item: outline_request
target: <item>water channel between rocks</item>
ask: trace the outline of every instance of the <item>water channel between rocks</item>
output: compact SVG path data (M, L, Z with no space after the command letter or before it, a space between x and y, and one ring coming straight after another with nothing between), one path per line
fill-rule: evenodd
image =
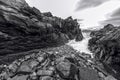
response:
M83 33L84 39L81 41L75 42L77 41L73 40L70 41L66 44L72 47L76 50L80 52L85 52L83 53L90 54L93 58L93 54L92 56L93 53L92 54L88 48L88 43L91 38L90 35L90 33L83 32L82 35Z

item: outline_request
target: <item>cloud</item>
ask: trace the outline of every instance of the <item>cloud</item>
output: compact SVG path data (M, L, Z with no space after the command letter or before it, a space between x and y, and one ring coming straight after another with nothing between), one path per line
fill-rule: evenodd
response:
M118 9L111 13L111 15L109 15L108 19L104 21L100 22L100 23L104 25L108 24L112 24L117 26L120 25L120 8L118 8Z
M96 7L110 0L80 0L77 4L77 6L76 11L86 9L87 8Z
M112 13L111 17L120 17L120 8L116 10Z

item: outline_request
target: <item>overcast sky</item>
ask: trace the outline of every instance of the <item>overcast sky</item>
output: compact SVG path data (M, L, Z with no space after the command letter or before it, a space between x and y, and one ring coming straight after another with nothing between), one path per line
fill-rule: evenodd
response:
M87 28L99 26L109 24L107 23L111 23L115 25L120 25L120 0L26 0L30 6L34 6L40 10L42 12L50 12L48 11L52 12L53 15L58 16L64 18L65 18L69 16L73 16L73 18L76 18L81 20L81 19L84 21L79 21L80 25L81 23L81 28Z

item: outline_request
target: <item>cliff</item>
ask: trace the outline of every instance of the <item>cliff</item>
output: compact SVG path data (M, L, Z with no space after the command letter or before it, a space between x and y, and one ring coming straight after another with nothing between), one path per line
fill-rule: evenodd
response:
M36 8L35 7L31 7L24 1L26 0L0 0L0 56L26 51L28 51L32 49L36 49L40 48L51 47L60 45L64 44L69 41L67 40L76 39L76 41L79 41L83 39L83 37L81 31L80 27L79 29L79 23L78 25L77 20L75 20L70 17L66 18L67 19L62 19L58 17L52 15L50 12L42 13Z
M119 66L120 62L120 52L119 54L120 50L120 27L116 27L110 24L109 24L104 27L104 28L97 31L95 31L91 32L91 37L92 37L90 41L89 42L89 48L94 54L96 60L102 62L100 63L106 64L104 65L106 68L107 70L108 68L108 72L113 75L119 79L120 79L120 69L119 71L120 65ZM106 65L108 65L106 66L105 65Z

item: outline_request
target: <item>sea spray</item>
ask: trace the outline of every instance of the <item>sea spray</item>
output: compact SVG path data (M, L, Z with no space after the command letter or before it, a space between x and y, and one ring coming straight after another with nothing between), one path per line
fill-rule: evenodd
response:
M88 42L90 38L91 40L91 37L89 35L90 33L83 32L84 39L81 41L76 42L75 40L68 41L70 42L66 44L70 46L71 46L76 50L80 52L84 52L84 53L92 55L90 56L93 57L93 52L92 54L88 48Z

